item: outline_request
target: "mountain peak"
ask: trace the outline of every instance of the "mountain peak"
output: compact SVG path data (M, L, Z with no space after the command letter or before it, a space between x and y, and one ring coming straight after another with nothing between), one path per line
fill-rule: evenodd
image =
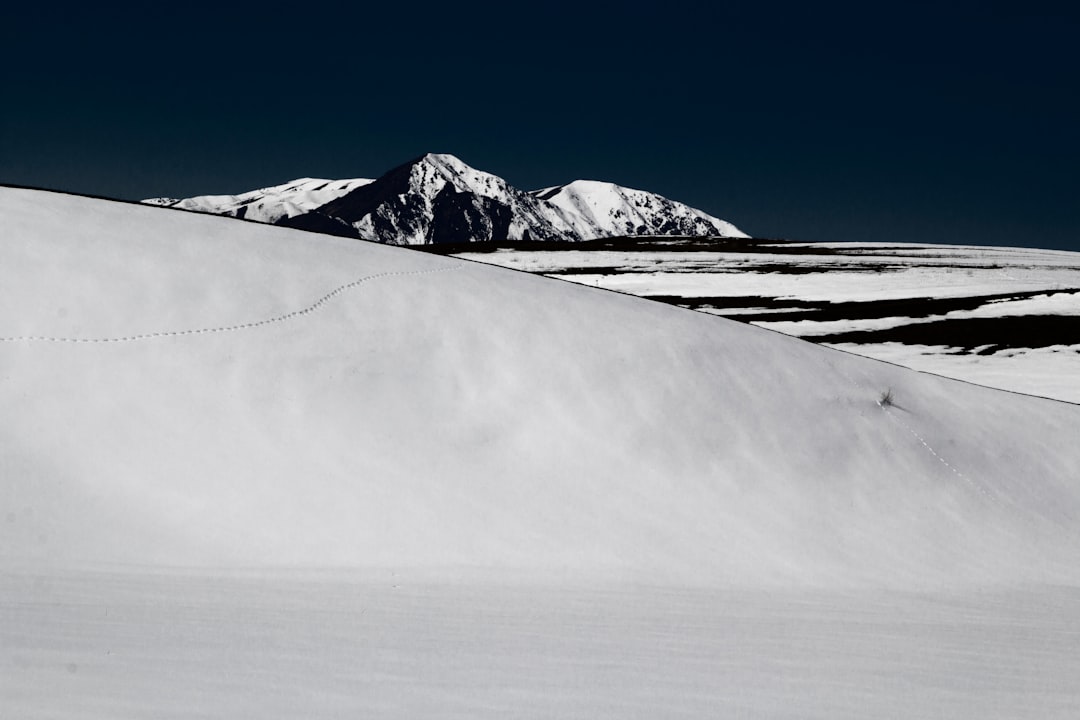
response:
M417 172L417 168L421 168L419 172L432 171L439 175L448 179L469 175L481 173L454 155L446 153L427 153L404 165L401 169L406 169L411 173Z
M468 168L469 166L454 155L446 153L426 153L419 160L429 164L459 168Z
M437 192L442 190L442 185L437 181L431 183L431 177L437 177L450 184L459 192L473 192L486 197L494 197L506 195L511 189L506 181L492 174L475 169L452 154L428 153L412 164L412 172L420 176L419 183L427 187L426 192L433 190Z
M583 191L608 190L621 187L611 182L583 179L578 179L561 186L563 188L571 188Z

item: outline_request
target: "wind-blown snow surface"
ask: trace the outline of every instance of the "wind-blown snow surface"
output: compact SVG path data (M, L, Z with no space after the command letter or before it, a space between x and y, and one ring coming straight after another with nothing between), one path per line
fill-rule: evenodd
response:
M854 717L1014 716L1019 707L1062 718L1075 708L1080 657L1064 629L1078 617L1080 478L1079 407L958 383L814 346L776 333L644 300L449 258L218 218L25 190L0 190L0 360L1 506L0 531L0 695L14 717L331 717L374 707L387 717L624 717L638 712L694 718L722 710L755 716ZM999 682L986 653L1004 653L1012 673Z

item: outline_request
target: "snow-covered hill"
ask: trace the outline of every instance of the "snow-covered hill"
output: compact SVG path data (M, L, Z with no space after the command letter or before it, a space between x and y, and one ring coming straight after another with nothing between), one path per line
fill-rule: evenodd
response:
M32 520L1 526L0 556L10 561L325 563L392 567L470 565L669 575L734 582L866 582L1079 574L1072 559L1080 548L1080 449L1073 441L1080 408L979 388L840 353L757 328L632 297L465 261L207 216L8 188L0 196L5 235L0 266L0 360L4 368L1 427L14 471L5 489L10 506L39 508ZM896 406L877 404L891 388Z
M181 200L160 197L143 201L149 204L238 217L397 245L511 240L574 241L629 234L640 235L692 234L746 237L735 226L687 206L650 193L606 183L582 181L540 191L522 192L498 177L472 168L450 154L429 154L394 169L374 181L360 179L332 181L304 179L235 196L203 196Z
M505 718L710 717L884 718L889 717L1068 718L1080 700L1074 635L1080 579L1080 407L978 387L831 350L767 330L630 296L453 258L217 217L6 187L0 193L0 663L4 712L20 718L261 717Z

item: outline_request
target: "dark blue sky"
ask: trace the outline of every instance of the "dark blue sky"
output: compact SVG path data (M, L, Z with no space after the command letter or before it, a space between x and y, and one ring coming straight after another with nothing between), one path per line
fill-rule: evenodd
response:
M426 151L449 152L526 190L586 177L652 190L719 215L757 236L820 240L894 240L1028 245L1080 250L1080 12L1060 4L972 2L900 3L672 2L645 3L390 3L198 4L52 4L6 10L0 32L4 110L0 117L0 181L123 198L237 192L302 176L373 177Z

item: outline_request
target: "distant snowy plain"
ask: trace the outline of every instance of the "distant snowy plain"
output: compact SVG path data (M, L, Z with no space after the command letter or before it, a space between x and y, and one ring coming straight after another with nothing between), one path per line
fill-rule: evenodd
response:
M173 210L0 188L0 435L0 714L16 718L481 717L1074 718L1080 708L1080 444L1080 407L926 375L702 313L453 258Z
M869 357L988 386L1080 403L1080 253L1024 248L865 243L785 243L762 241L642 238L595 243L587 250L566 243L546 248L503 246L494 251L462 250L456 256L655 299L746 322Z

